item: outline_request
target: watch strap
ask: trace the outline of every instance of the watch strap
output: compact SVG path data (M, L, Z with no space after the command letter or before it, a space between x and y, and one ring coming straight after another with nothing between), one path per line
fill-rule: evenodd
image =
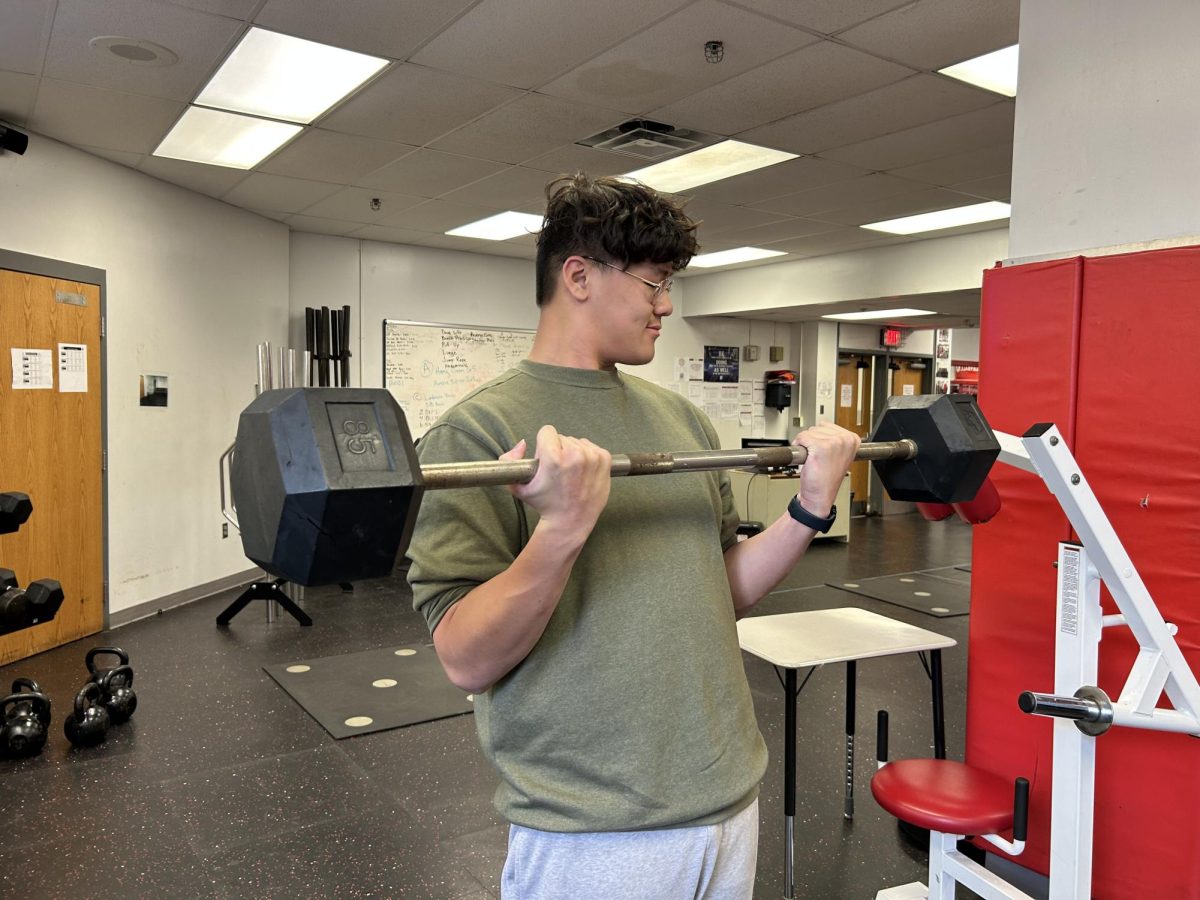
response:
M789 515L796 521L822 534L827 533L833 525L837 515L836 505L832 506L827 517L818 516L804 508L801 504L798 496L793 496L787 508Z

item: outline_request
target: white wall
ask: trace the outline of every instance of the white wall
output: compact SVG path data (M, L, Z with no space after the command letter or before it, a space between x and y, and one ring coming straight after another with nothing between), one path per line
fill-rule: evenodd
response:
M1200 30L1200 4L1192 0L1159 0L1151 4L1111 0L1025 0L1021 6L1019 87L1015 119L1010 257L1017 259L1033 256L1063 256L1080 250L1190 236L1200 241L1200 119L1197 114L1196 87L1200 74L1196 37Z
M891 296L978 289L982 282L982 271L1009 256L1007 229L998 229L738 270L687 278L688 315L753 315L756 311Z
M960 360L979 361L979 329L956 328L951 330L950 338L951 342L951 358Z
M0 248L102 269L107 272L107 391L110 613L250 569L236 537L221 539L217 458L234 437L238 412L253 398L256 343L284 339L288 299L288 240L285 226L32 134L25 156L0 155ZM136 387L142 372L169 376L169 408L140 408Z

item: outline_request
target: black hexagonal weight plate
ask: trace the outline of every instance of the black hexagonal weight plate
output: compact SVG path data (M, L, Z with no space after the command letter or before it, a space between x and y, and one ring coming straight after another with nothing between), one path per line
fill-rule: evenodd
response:
M418 461L402 410L387 390L363 388L298 388L263 392L241 415L229 475L245 555L272 575L306 586L350 582L390 575L398 554L407 547L423 491Z
M944 395L891 396L870 440L874 442L894 441L907 438L918 445L918 455L912 460L878 460L875 469L890 497L895 500L948 503L964 502L973 499L999 453L999 444L979 409L974 395Z

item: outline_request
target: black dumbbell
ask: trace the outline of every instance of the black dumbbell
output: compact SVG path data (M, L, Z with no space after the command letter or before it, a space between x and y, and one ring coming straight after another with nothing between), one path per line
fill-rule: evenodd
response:
M16 532L28 519L33 509L30 499L26 494L19 492L2 492L0 496L0 534Z
M114 724L128 720L136 709L137 699L132 688L134 673L129 664L129 655L120 647L95 647L88 651L85 662L90 674L90 681L101 687L101 703L106 707ZM97 666L96 658L101 655L114 655L118 661L117 666L107 667Z
M14 571L9 569L0 567L0 592L8 589L18 587L18 581Z
M50 700L31 679L17 679L13 685L13 693L0 701L0 716L4 720L0 730L0 753L11 758L29 757L38 754L46 743L47 731L51 718Z
M28 627L28 600L25 591L17 587L9 587L0 594L0 633L6 633Z
M110 717L104 706L99 703L101 690L100 685L90 681L84 685L75 698L72 712L64 722L64 734L74 746L91 746L104 740L110 725Z
M134 674L132 667L126 664L107 669L100 681L101 694L100 701L109 714L112 724L119 724L129 720L136 709L137 697L132 687Z
M56 615L63 602L64 594L60 582L53 579L39 579L28 585L25 590L27 605L27 621L30 626L51 621Z

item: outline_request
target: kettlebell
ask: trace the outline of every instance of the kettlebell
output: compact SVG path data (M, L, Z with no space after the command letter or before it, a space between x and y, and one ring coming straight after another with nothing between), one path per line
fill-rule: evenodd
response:
M89 680L75 697L73 711L64 724L64 734L75 746L88 746L96 744L104 740L110 724L109 712L100 704L101 686Z
M116 656L119 661L116 665L129 665L129 656L124 650L118 647L94 647L87 652L85 659L86 666L90 674L90 680L97 684L101 684L104 676L111 667L98 667L95 661L97 656L105 654Z
M134 674L131 666L123 664L105 671L100 681L100 702L108 712L112 724L118 724L129 720L137 707L137 697L132 687Z
M3 718L3 724L0 728L0 751L6 756L16 758L33 756L40 752L46 743L48 726L50 719L50 699L38 689L36 683L29 679L18 679L14 684L14 693L0 701L0 714ZM33 690L19 691L21 685L31 685Z
M12 693L30 693L37 694L44 698L44 704L32 704L35 714L46 728L50 726L51 716L50 699L40 687L37 682L30 678L17 678L12 685Z

